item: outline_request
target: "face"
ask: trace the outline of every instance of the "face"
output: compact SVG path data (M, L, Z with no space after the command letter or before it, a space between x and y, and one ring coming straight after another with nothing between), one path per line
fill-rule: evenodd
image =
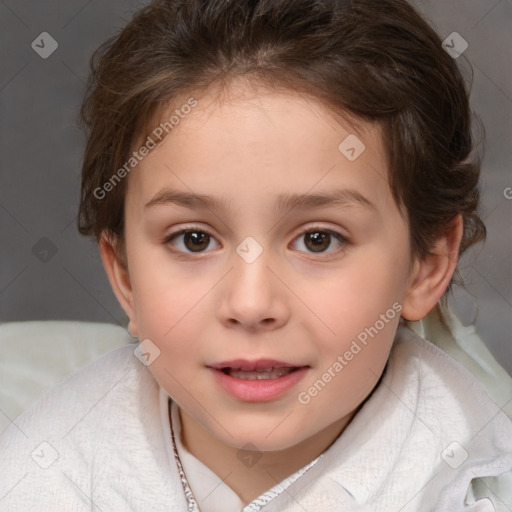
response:
M372 390L384 369L398 324L400 307L410 285L410 249L407 225L397 209L388 186L386 159L378 127L360 124L356 136L351 125L334 120L322 104L292 93L267 92L256 95L246 92L221 98L213 92L203 96L160 145L151 151L130 174L125 206L126 246L130 284L130 308L126 308L136 335L156 345L161 353L149 367L158 382L179 405L185 415L227 446L240 447L249 442L263 451L283 450L320 434L334 424L343 425Z

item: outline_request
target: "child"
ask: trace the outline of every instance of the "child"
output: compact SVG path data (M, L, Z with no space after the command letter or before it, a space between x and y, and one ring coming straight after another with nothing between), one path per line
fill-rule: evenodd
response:
M1 437L0 510L200 511L473 511L512 510L512 423L468 371L405 324L425 318L449 289L460 253L484 238L485 228L477 215L479 166L473 161L468 94L455 63L432 30L405 0L162 0L151 3L97 53L82 113L90 131L83 166L79 231L96 236L109 280L129 319L129 331L142 343L116 349L65 381L14 422Z

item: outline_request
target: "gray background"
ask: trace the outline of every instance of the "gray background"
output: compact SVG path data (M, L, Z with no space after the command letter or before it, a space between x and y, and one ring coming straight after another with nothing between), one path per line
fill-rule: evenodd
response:
M79 106L83 95L90 55L97 46L124 25L131 13L146 2L132 0L86 1L82 0L20 1L0 1L0 238L0 322L45 319L68 319L108 322L126 326L126 319L113 294L101 266L98 250L93 242L79 235L75 228L84 137L77 124ZM512 57L510 36L512 25L512 0L416 0L416 4L443 38L456 31L470 44L460 59L470 63L474 71L472 104L486 128L486 148L482 181L485 222L488 228L488 243L470 252L461 263L466 289L455 288L451 303L465 324L475 322L478 330L500 363L512 372L512 254L511 219L512 200L506 197L507 187L512 187L511 163ZM41 58L30 45L43 32L48 32L58 43L58 49L46 59Z

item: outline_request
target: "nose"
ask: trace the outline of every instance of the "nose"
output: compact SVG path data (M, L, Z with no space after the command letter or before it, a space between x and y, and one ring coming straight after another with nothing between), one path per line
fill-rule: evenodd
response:
M222 323L229 328L237 328L254 331L270 331L281 327L288 322L290 314L286 293L286 288L276 274L279 275L278 270L264 251L256 260L249 263L235 253L233 257L233 268L226 276L219 291L220 298L218 314Z

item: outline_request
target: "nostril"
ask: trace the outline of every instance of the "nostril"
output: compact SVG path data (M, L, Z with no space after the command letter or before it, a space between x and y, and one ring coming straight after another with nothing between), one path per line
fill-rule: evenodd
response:
M231 326L235 327L237 326L241 326L245 327L249 329L253 329L257 330L258 328L267 327L271 327L277 323L277 319L272 317L267 317L269 318L264 318L260 320L254 320L254 322L245 322L242 320L235 318L230 318L227 320Z

